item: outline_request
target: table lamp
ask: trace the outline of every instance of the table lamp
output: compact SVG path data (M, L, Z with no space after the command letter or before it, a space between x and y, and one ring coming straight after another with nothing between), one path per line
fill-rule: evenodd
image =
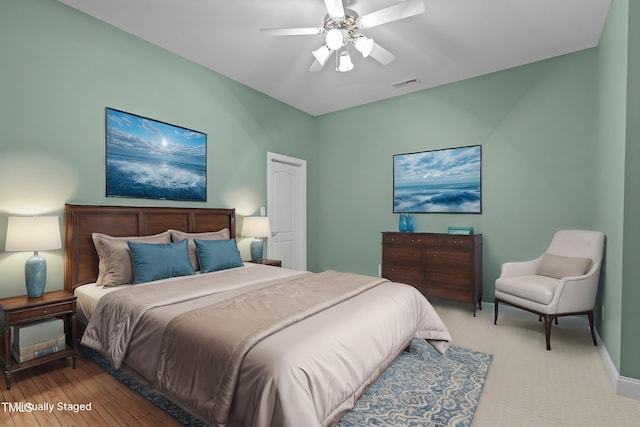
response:
M8 217L5 251L10 252L35 252L25 261L25 281L27 292L29 298L41 297L43 295L46 281L46 260L37 253L41 250L53 250L62 248L58 216L36 216L32 217Z
M271 234L270 226L268 217L264 216L256 216L252 217L245 217L243 223L241 234L244 237L254 237L250 244L251 261L255 261L263 258L263 238L269 237Z

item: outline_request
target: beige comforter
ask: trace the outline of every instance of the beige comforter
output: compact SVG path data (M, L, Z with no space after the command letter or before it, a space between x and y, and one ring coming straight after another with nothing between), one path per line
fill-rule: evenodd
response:
M282 426L310 426L333 425L413 338L426 338L442 353L449 346L450 336L435 312L424 298L410 286L390 283L383 279L333 272L306 275L291 271L284 278L274 278L287 270L265 267L236 269L216 276L203 275L179 282L161 281L144 289L137 286L127 291L112 292L101 300L82 340L84 344L104 353L115 367L125 362L149 381L153 387L211 425Z

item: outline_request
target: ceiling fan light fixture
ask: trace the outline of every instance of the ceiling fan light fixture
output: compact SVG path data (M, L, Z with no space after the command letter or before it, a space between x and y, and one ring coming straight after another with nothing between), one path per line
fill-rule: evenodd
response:
M373 49L374 45L374 40L362 35L357 37L354 43L354 45L358 51L360 51L364 58L369 56Z
M328 31L326 35L326 44L330 50L338 50L343 46L344 42L344 37L342 33L339 29L334 28Z
M343 72L347 72L353 69L354 67L349 54L348 51L345 50L341 52L339 56L339 60L338 71Z
M322 65L323 67L330 56L332 52L327 46L323 46L312 52L317 61Z

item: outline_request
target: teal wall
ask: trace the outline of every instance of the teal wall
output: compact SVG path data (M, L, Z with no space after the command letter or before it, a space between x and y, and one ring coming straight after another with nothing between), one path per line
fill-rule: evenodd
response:
M585 51L372 104L318 118L318 134L320 139L314 152L311 174L310 238L309 263L316 271L328 268L349 269L368 274L377 274L381 254L380 231L397 230L398 216L392 213L392 154L475 144L482 144L482 167L483 211L481 215L455 214L436 214L414 215L416 231L446 232L448 226L469 225L484 236L484 301L492 301L494 282L502 262L515 259L528 259L539 255L546 247L555 231L564 228L593 228L595 201L592 196L598 164L595 160L596 144L595 131L596 95L595 50Z
M62 213L63 203L181 205L236 208L245 215L266 204L266 151L308 159L308 266L313 272L330 268L377 275L380 258L380 231L397 229L397 216L392 213L392 154L475 144L483 145L483 213L479 215L419 214L415 219L417 231L445 231L450 225L470 225L484 235L484 301L492 302L493 284L503 261L535 257L544 249L557 228L594 228L607 232L607 253L599 302L605 311L597 310L600 333L621 374L640 379L639 346L633 329L640 319L633 306L639 299L638 278L632 263L639 258L636 245L640 197L630 184L639 181L640 131L631 119L640 112L640 91L629 76L638 68L638 35L627 22L640 20L638 6L629 7L629 0L614 0L600 47L315 118L51 0L0 0L0 212L0 241L4 241L7 215ZM208 201L204 204L104 198L104 107L116 108L208 133ZM27 254L0 253L0 297L24 293L22 266ZM48 289L62 288L62 250L45 253L49 266Z
M628 0L629 6L629 17L628 60L626 133L625 176L624 241L623 247L622 298L621 335L622 347L620 365L620 371L621 375L632 378L640 379L640 341L638 331L640 323L640 311L638 307L640 300L640 272L637 267L640 259L640 249L637 243L640 236L640 194L638 187L640 180L640 125L640 83L638 79L640 72L640 7L639 2Z
M181 205L216 207L235 207L240 214L252 214L258 207L266 205L266 152L271 151L307 159L312 125L312 117L249 88L105 24L53 0L0 0L0 164L0 241L3 248L8 215L62 214L63 203L94 204ZM107 106L204 132L208 135L208 191L206 203L184 203L105 198L104 110ZM4 253L0 254L0 297L24 293L24 263L28 253ZM47 289L61 288L63 275L62 250L43 253L48 262Z
M620 332L622 316L621 306L623 290L622 282L625 188L625 159L627 75L628 0L617 0L612 3L603 33L597 50L597 73L598 79L596 83L597 99L597 140L596 157L598 166L594 194L596 218L594 227L605 232L607 236L605 262L602 275L603 279L596 305L596 320L600 337L605 342L609 356L619 368L622 345Z

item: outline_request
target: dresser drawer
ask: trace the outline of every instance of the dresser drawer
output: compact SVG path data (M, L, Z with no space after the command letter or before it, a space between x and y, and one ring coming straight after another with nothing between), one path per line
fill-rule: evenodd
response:
M438 282L444 284L449 284L453 286L469 288L472 282L472 274L468 271L445 271L431 270L427 269L426 276L427 283L432 282Z
M420 234L406 233L384 233L382 241L383 245L392 245L411 246L420 247L424 246L424 236Z
M390 280L398 281L402 282L408 280L421 283L424 281L424 267L421 265L412 266L393 264L383 264L382 269L382 276Z
M34 307L22 310L18 310L6 314L11 316L11 322L15 323L24 320L32 321L41 317L47 317L52 315L69 313L75 311L75 302L64 302L58 304L39 307Z
M410 264L423 264L423 249L412 247L390 246L385 246L383 249L383 263Z
M431 284L427 283L426 288L426 293L427 297L432 297L441 298L454 301L463 302L474 302L474 296L472 290L447 286L445 285Z
M469 249L473 248L473 238L470 236L453 236L449 235L446 239L446 246L449 248L460 248Z
M445 235L441 234L430 234L425 237L425 243L427 247L431 247L444 246L445 244L446 238L445 240Z
M472 264L472 255L470 252L454 251L428 251L425 260L427 267L442 266L447 266L447 268L464 268L462 269L470 268Z

